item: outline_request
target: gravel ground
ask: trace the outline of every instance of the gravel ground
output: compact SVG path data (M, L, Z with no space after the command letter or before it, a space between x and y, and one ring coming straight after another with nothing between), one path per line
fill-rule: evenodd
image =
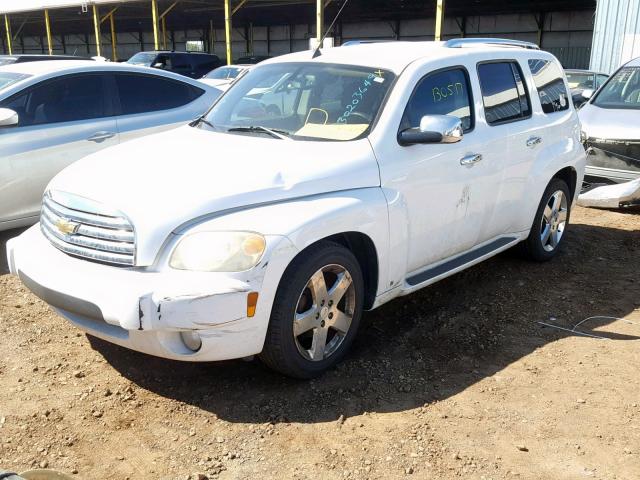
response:
M4 242L19 231L0 233L0 468L22 471L32 468L53 468L85 480L120 479L387 479L408 478L441 479L640 479L640 297L639 292L640 212L617 212L576 208L562 253L549 264L529 264L510 251L440 283L366 314L352 353L340 367L311 382L294 381L272 373L256 361L207 364L183 364L146 356L85 336L60 318L5 271ZM620 318L587 320L578 330L604 338L593 338L541 325L537 321L568 328L593 314Z

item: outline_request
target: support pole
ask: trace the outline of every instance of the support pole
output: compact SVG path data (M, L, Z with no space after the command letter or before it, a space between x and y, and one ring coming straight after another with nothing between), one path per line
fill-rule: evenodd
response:
M101 49L100 28L99 15L98 6L94 3L93 8L94 31L96 40L96 52L97 56L101 56Z
M228 66L232 64L232 49L231 26L231 19L230 4L230 0L224 0L225 22L226 51L227 62Z
M115 26L114 14L112 13L110 16L110 27L111 37L112 57L112 61L116 62L118 60L117 51L117 39L116 35Z
M8 54L12 56L12 39L10 23L8 15L4 14L5 24L6 36L7 42Z
M316 0L317 6L316 4L317 9L316 16L316 38L319 46L322 39L324 27L324 6L325 8L324 0Z
M48 50L48 54L51 55L53 54L52 41L50 22L49 14L48 9L45 9L44 12L45 20L45 24L47 40Z
M159 45L158 24L158 15L157 0L152 0L152 19L153 23L154 45L154 49L157 50L159 49Z
M162 36L162 45L164 50L167 50L167 45L166 26L166 18L163 16L161 20Z
M435 37L435 41L440 41L442 36L442 28L444 17L445 0L437 0L436 11Z

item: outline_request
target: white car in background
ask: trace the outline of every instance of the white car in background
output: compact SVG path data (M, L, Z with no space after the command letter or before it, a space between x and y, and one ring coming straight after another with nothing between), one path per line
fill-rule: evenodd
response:
M208 73L201 78L200 81L206 84L220 89L226 91L237 78L242 74L254 67L254 65L225 65L217 68Z
M0 213L0 231L36 223L40 212L42 195L47 184L59 171L82 157L130 139L180 126L202 115L220 94L219 90L177 74L117 63L73 60L20 63L0 67Z

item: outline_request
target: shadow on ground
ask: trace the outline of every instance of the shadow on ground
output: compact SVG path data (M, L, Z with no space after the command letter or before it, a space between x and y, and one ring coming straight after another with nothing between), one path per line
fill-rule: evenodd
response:
M121 374L142 388L213 413L229 422L325 422L369 412L390 412L410 409L451 396L551 342L564 338L571 333L538 325L542 321L569 328L587 317L595 315L626 316L639 306L637 258L640 253L640 232L579 224L572 225L562 252L554 261L542 264L523 261L512 250L407 297L400 298L364 316L360 333L348 358L338 367L317 380L305 382L288 379L270 371L258 361L247 362L239 361L199 364L174 362L137 353L91 337L91 345ZM610 319L589 321L590 330L611 323ZM640 340L640 326L637 335L617 335L620 340Z
M6 249L6 244L8 240L19 235L27 229L22 227L21 229L15 229L4 231L0 231L0 275L3 275L9 273L9 269L7 260Z

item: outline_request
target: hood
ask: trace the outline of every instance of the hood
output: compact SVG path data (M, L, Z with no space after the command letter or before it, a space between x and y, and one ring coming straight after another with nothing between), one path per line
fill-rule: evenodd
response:
M232 83L234 79L220 79L201 78L199 81L210 86L215 87L219 87L227 85Z
M597 107L590 103L587 103L577 112L582 125L582 130L586 133L589 138L624 140L640 140L640 129L637 127L640 122L640 110L626 109L613 109Z
M335 191L380 186L378 166L370 144L367 139L345 142L336 142L280 140L266 136L218 133L205 129L184 126L171 131L148 136L100 151L69 166L52 180L48 188L84 197L119 210L128 216L136 230L138 265L150 265L169 234L183 224L196 218L225 210Z

